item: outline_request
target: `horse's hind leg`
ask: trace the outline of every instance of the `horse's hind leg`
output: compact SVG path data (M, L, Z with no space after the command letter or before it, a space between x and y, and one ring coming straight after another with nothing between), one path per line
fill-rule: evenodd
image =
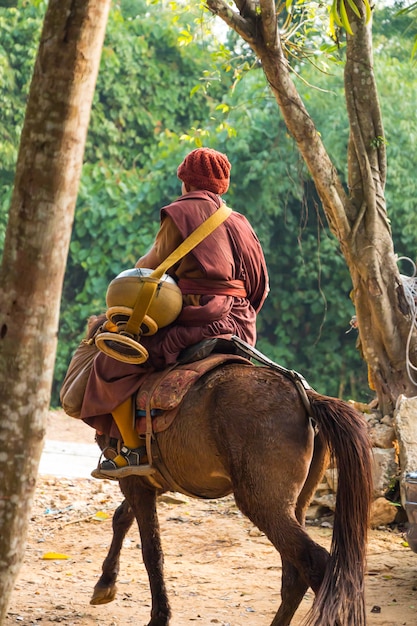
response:
M266 535L281 555L282 569L281 604L270 626L288 626L309 586L316 594L321 584L329 556L327 551L311 539L295 519L276 516L276 528L271 528L272 522L266 524L252 516L248 516Z
M120 486L133 511L138 524L141 540L143 561L147 571L150 585L152 600L151 619L147 626L168 626L171 614L170 608L165 585L163 571L163 555L156 506L156 491L143 487L140 477L131 476L120 480Z
M241 482L234 490L235 500L241 510L259 529L263 531L281 555L282 563L282 576L281 605L273 621L271 626L288 626L308 587L317 592L323 579L324 573L329 556L327 551L316 543L310 538L294 515L294 507L288 501L291 482L279 483L279 477L270 476L268 485L271 489L265 489L264 472L256 476L251 471L251 476L246 476L246 480Z
M282 566L281 604L270 626L288 626L300 604L308 588L311 587L316 594L322 581L328 558L328 552L305 535L300 545L289 534L285 541L293 544L288 546L289 550L278 548L274 541L269 537L281 554ZM291 552L291 560L286 557L286 552Z
M102 570L102 574L94 589L90 604L96 605L108 603L114 600L117 589L115 584L119 570L119 563L121 550L123 541L135 518L132 510L125 499L122 504L117 508L113 516L112 526L113 528L113 537L109 551L103 563Z
M282 603L276 616L273 622L273 626L284 624L289 624L294 614L302 600L309 586L304 578L300 575L300 571L291 563L283 558L281 554L282 564L282 582L281 593ZM304 525L306 512L307 508L319 482L327 466L328 460L328 448L319 435L315 436L315 443L313 457L310 466L308 476L298 499L295 513L297 519L300 524ZM319 558L324 559L324 564L327 560L327 554L323 554ZM322 552L323 548L319 548L319 552Z

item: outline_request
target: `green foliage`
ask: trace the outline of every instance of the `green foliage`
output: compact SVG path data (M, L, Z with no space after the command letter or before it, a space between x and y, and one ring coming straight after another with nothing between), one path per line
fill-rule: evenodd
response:
M29 89L45 7L43 2L25 4L24 11L13 6L9 8L0 8L0 108L1 112L0 121L0 178L3 183L12 184L14 167L16 161L20 135L24 120L25 102Z
M411 52L411 58L414 59L417 54L417 21L416 17L417 13L417 2L412 2L409 6L404 6L404 2L398 2L393 5L399 8L397 15L396 13L396 18L409 18L410 14L413 20L411 23L409 20L406 26L406 31L413 30L414 34L414 41L413 46Z
M26 100L29 89L46 4L45 0L33 0L29 3L22 0L18 2L5 2L0 5L0 111L0 251L3 247L7 220L7 214L10 203L16 162L21 130L23 126Z
M370 400L365 367L356 348L356 331L349 332L353 306L350 299L351 281L336 240L329 233L311 179L292 140L288 135L262 71L249 48L230 33L221 45L205 35L199 7L190 15L181 4L173 14L155 4L125 0L114 6L109 21L94 102L62 299L53 402L57 403L60 384L73 350L84 333L87 316L104 311L107 285L116 274L132 265L151 245L159 223L159 209L181 193L175 170L185 154L196 146L209 145L227 153L232 164L231 187L225 199L230 206L249 217L264 246L271 279L271 291L258 321L258 347L278 363L301 372L314 387L327 394ZM386 11L375 11L376 51L375 63L385 121L389 173L386 192L396 247L400 255L411 256L416 248L415 185L409 157L414 154L416 136L412 126L416 97L402 21L396 27ZM0 123L0 249L10 198L16 152L24 116L24 110L45 7L43 2L20 2L18 8L0 9L0 69L2 117ZM345 177L348 124L344 103L342 65L335 64L320 72L287 48L300 77L296 82L337 169ZM324 62L330 48L316 27L317 38ZM308 36L299 29L291 40Z
M270 333L274 332L276 340L271 342L274 347L275 359L301 372L313 386L331 395L346 395L356 397L366 392L366 370L355 348L355 333L347 333L354 309L349 297L352 282L334 236L330 236L314 206L318 204L313 190L307 184L304 189L306 198L305 215L300 217L300 206L295 204L288 208L282 224L276 223L273 238L275 249L281 252L279 270L271 276L271 291L273 307L269 321Z
M137 7L138 14L125 17L123 2L121 9L114 9L109 20L93 107L86 157L87 162L101 160L110 161L125 169L144 166L153 155L155 142L160 134L166 130L176 131L180 128L186 128L208 117L210 109L204 92L198 92L190 99L190 93L202 74L206 64L205 58L198 46L192 50L177 43L182 26L172 22L171 15L157 7L153 7L153 14L146 18L146 4L138 2Z
M367 24L371 18L371 6L368 0L363 0L364 11L361 13L354 0L333 0L330 9L330 17L329 30L332 37L336 42L339 36L338 29L344 29L348 34L353 36L353 32L351 23L352 17L349 16L348 12L351 11L357 19L364 20Z

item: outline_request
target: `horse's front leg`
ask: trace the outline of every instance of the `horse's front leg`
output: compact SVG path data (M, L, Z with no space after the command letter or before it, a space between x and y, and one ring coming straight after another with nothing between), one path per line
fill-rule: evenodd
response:
M125 499L122 504L117 508L113 516L112 526L113 528L113 537L109 551L103 563L102 570L102 574L94 589L90 604L96 605L108 603L114 600L117 590L116 581L119 570L119 563L121 550L123 541L135 518L133 511Z
M156 506L156 491L142 485L140 478L132 476L120 480L120 486L133 511L137 521L141 540L143 562L146 568L148 575L152 600L151 619L147 626L169 626L171 613L164 580L163 565L164 560L161 543L159 525Z

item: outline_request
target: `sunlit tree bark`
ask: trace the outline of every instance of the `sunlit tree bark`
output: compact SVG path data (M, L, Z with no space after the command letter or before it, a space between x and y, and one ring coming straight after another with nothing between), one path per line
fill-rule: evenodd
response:
M69 244L91 106L100 59L109 8L111 0L50 0L46 14L32 81L20 147L0 275L0 454L1 468L0 497L0 624L5 623L11 592L23 558L27 528L45 429L45 419L49 404L57 337L60 297Z

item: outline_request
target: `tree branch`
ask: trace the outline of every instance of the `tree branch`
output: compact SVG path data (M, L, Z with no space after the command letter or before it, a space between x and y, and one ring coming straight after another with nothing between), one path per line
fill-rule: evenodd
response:
M259 5L258 0L235 0L235 4L238 9L241 16L245 18L256 19L256 10Z
M250 45L254 44L256 40L256 33L253 20L255 15L251 10L251 3L243 2L235 3L241 7L240 13L238 13L231 8L224 0L206 0L206 5L209 11L220 18ZM243 16L247 14L251 17L248 19Z
M269 47L271 50L277 48L279 42L279 38L275 5L274 0L259 0L261 12L261 27L265 46Z

